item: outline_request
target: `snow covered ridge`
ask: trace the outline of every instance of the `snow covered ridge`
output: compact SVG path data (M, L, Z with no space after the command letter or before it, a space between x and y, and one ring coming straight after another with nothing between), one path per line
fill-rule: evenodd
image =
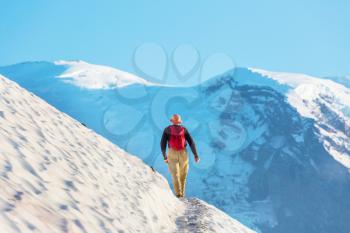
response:
M90 64L86 62L82 61L57 61L53 64L61 66L66 66L67 70L62 74L57 77L64 79L66 82L71 83L80 87L90 89L103 89L120 87L124 87L132 84L155 85L137 76L114 68L106 66Z
M285 93L288 99L288 102L303 116L314 119L316 126L320 131L320 138L322 139L325 149L339 162L349 169L350 169L350 89L342 85L331 80L323 79L318 78L302 74L272 72L259 69L249 69L253 72L258 73L279 83L288 87L288 91ZM279 89L274 87L274 89Z
M196 199L181 201L174 197L165 179L159 174L154 172L139 159L128 154L110 142L17 85L0 75L0 159L0 220L1 232L9 233L16 232L129 232L253 232L214 207Z

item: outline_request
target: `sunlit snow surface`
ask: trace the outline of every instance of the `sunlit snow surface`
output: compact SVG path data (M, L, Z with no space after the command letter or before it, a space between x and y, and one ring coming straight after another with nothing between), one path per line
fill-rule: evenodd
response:
M221 232L246 233L253 232L211 205L197 199L178 200L172 193L166 180L136 157L129 154L67 115L60 112L42 100L0 75L0 155L0 232L6 233L19 232L126 232Z
M170 176L160 154L159 141L163 128L169 123L168 118L172 113L177 112L182 114L185 126L189 129L197 144L201 160L201 164L195 164L191 156L190 170L187 187L187 195L200 198L214 205L245 224L261 232L278 233L329 233L335 230L340 233L350 233L350 210L349 151L349 89L335 82L299 74L277 73L254 69L237 68L197 86L188 88L152 85L133 84L118 88L85 88L75 83L66 83L60 76L70 70L68 65L57 65L46 62L26 63L0 68L0 73L15 81L44 99L54 106L93 129L124 149L136 155L163 175L171 182ZM85 68L80 72L86 72Z
M82 88L97 89L123 87L136 83L146 85L151 85L151 83L132 74L109 67L106 66L90 64L83 61L57 61L53 64L60 66L66 66L67 70L57 77L64 79L65 82L71 83L78 86Z

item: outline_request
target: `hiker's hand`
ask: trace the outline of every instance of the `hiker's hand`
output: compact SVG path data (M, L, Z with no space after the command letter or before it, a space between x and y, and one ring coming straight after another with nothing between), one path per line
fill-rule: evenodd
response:
M164 159L164 162L167 163L168 163L168 159Z
M197 155L195 158L195 162L198 163L200 162L200 159Z

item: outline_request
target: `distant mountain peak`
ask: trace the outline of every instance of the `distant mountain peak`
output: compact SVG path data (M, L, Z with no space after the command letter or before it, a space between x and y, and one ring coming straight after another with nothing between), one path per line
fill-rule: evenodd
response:
M67 70L57 77L64 79L68 82L83 88L92 89L106 89L110 88L123 87L134 84L151 85L154 84L141 78L133 74L110 67L107 66L91 64L81 60L69 61L60 60L54 62L55 65L62 66L66 66Z

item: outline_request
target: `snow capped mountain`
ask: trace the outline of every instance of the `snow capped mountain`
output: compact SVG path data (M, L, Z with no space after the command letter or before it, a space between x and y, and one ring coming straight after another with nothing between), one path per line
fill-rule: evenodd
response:
M66 83L58 77L67 71L64 67L50 63L31 63L0 68L0 73L8 77L43 98L54 106L90 127L127 151L137 155L145 162L153 167L171 182L169 174L163 163L159 148L159 141L162 130L168 123L169 115L175 112L181 113L185 124L196 141L201 159L201 164L194 164L192 158L187 188L187 194L207 201L258 232L281 233L326 233L333 232L350 233L349 214L350 203L349 150L349 120L350 112L349 89L332 81L300 74L270 72L258 69L237 68L195 87L188 88L137 84L111 89L89 89Z
M39 82L48 81L48 78L52 78L59 79L66 83L72 84L83 89L97 90L98 89L111 89L129 86L134 84L151 85L159 85L147 81L135 75L110 67L92 64L82 61L57 61L52 63L48 62L26 62L6 67L2 67L2 73L15 73L17 77L26 78L25 76L30 73L35 78L33 79L25 80L33 84L37 81ZM52 82L55 80L49 80Z
M300 115L315 120L316 126L320 132L321 140L323 141L325 149L339 162L350 169L350 90L342 85L341 85L330 80L324 80L309 76L300 74L271 72L255 69L251 69L252 72L256 72L274 80L289 87L288 93L286 93L289 103L296 108Z
M347 163L340 163L333 159L336 155L331 153L325 145L327 142L319 128L322 123L322 116L317 115L316 109L309 112L320 118L310 118L303 115L301 110L314 99L314 105L328 99L322 95L315 98L323 89L322 81L315 83L310 92L294 92L307 82L311 88L315 79L307 80L307 76L299 76L294 80L292 75L280 74L276 76L264 73L239 68L203 85L208 102L217 107L221 102L220 124L216 127L217 133L212 141L224 162L212 170L210 175L205 178L219 184L222 179L229 180L223 187L233 189L231 193L223 193L218 189L207 187L208 196L204 198L247 224L260 225L260 229L269 232L332 232L335 226L338 232L347 232L350 226L344 221L336 218L340 215L348 216L346 209L350 202L346 197L349 193L349 175ZM345 98L335 101L327 100L335 106L347 106L346 90L331 82L329 95L336 95ZM238 150L224 151L232 143L226 139L228 134L234 134L243 135L245 139ZM331 121L323 121L324 127L333 128L336 133L326 140L340 140L337 136L347 134L343 127L334 129ZM346 158L350 156L348 152L343 150L342 156ZM330 113L325 109L321 112L325 116ZM293 101L298 98L305 99L311 101ZM225 164L227 168L226 172L221 171ZM343 119L341 114L334 119ZM338 152L343 149L335 145ZM311 213L320 213L315 216ZM304 77L306 82L301 82Z
M0 161L0 205L1 211L0 218L1 232L128 232L253 232L214 207L196 199L186 199L182 201L174 197L165 179L136 157L129 154L68 116L62 113L42 100L0 75L0 153L2 157Z

